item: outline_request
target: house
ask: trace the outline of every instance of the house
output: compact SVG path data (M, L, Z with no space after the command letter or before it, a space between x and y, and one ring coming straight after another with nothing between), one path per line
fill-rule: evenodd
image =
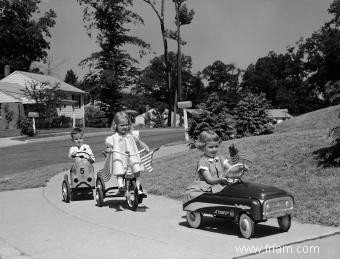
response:
M273 119L276 123L280 123L285 120L288 119L292 118L293 116L288 113L288 109L268 109L267 112L269 118Z
M7 101L22 103L26 115L30 110L33 105L34 107L34 100L30 99L24 95L23 91L27 86L34 85L41 86L47 83L47 86L53 87L58 84L59 88L63 93L65 97L62 101L61 106L57 108L58 117L59 116L63 115L72 119L74 127L77 122L84 125L85 118L84 105L84 100L85 92L52 76L39 74L20 71L15 71L0 80L0 89L2 98L0 101L2 108ZM1 115L3 112L1 108Z

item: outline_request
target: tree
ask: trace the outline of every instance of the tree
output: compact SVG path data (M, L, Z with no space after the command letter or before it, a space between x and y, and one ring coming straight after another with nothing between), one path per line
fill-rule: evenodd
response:
M134 45L140 48L140 54L144 55L144 50L149 48L149 45L137 37L129 35L131 24L143 23L142 18L131 10L133 4L133 0L99 0L77 0L80 4L85 6L84 10L83 17L89 36L95 36L100 47L100 51L94 53L89 57L82 61L81 65L90 67L90 71L85 77L86 82L91 82L91 85L87 84L91 89L92 96L99 100L102 109L110 121L113 117L113 114L122 108L119 102L121 98L121 90L126 87L134 84L138 73L135 64L139 62L128 54L124 48L128 44Z
M65 99L65 95L60 89L59 84L52 86L47 82L41 83L32 82L27 84L23 92L26 97L34 101L34 105L31 105L31 109L39 113L39 117L38 122L45 128L50 128L59 125L54 125L55 121L58 116L57 112L57 108L61 106L63 97Z
M172 108L171 110L172 104L172 96L171 91L172 93L171 86L171 69L170 64L168 60L168 50L167 35L167 31L165 25L164 4L164 0L161 1L161 7L160 11L157 10L156 3L155 1L147 0L143 0L148 4L149 4L156 14L158 19L160 23L162 37L164 50L164 60L166 76L167 87L168 95L167 103L169 108L169 112L168 116L170 119ZM168 120L168 126L171 126L171 120Z
M47 51L50 47L50 45L46 38L51 37L49 30L55 25L55 20L56 16L55 12L51 9L35 21L32 17L36 17L39 12L38 6L42 0L2 0L0 3L0 68L10 64L11 69L28 71L32 62L44 59L47 55ZM0 78L3 78L3 69L0 69Z
M174 93L169 91L166 81L167 75L165 67L165 59L164 55L161 55L152 59L149 66L148 66L142 71L139 79L136 85L136 87L132 90L136 93L151 97L155 99L160 102L167 103L168 98ZM183 84L187 94L190 94L191 83L192 73L191 75L192 60L190 56L182 55L181 63L183 68L182 70ZM175 69L177 65L177 55L173 52L168 52L168 61L170 65L171 75L172 81L170 85L177 86L177 70ZM172 107L168 107L169 109Z
M65 76L64 82L70 84L74 86L78 86L78 78L72 69L71 69L69 70L68 70Z
M246 90L258 95L264 93L267 100L271 102L272 106L276 108L287 108L291 114L300 114L321 108L320 100L316 92L311 90L308 86L306 79L308 75L305 70L304 59L304 54L302 50L291 47L283 54L277 54L271 50L267 56L258 59L255 65L252 64L248 66L243 76L243 81L241 84L242 89Z
M209 94L214 93L218 93L221 99L225 101L230 109L231 109L237 104L240 99L240 95L241 91L240 82L242 70L238 68L233 64L225 64L221 61L217 60L212 64L203 69L202 73L204 77L208 82L207 91Z
M273 132L272 121L267 115L267 111L270 107L269 102L265 98L264 94L258 96L250 93L246 96L239 102L235 108L235 117L236 125L235 123L236 131L236 137L244 137L261 135L265 134L269 134Z
M192 20L195 13L192 9L189 11L185 3L186 0L173 0L175 7L176 16L175 17L175 23L177 28L177 32L170 32L169 35L172 39L176 39L177 43L177 91L175 91L174 104L174 120L173 118L174 124L176 120L177 106L177 101L183 100L182 99L182 81L181 74L182 76L181 59L182 55L181 54L181 45L185 44L186 43L182 41L180 32L181 26L185 25L190 24Z

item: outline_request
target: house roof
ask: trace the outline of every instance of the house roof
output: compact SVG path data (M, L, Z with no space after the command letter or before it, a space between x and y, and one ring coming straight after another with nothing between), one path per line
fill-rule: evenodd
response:
M25 104L30 103L34 103L34 101L27 98L22 90L23 88L19 84L3 82L0 81L0 91L8 96L9 96L15 99L17 103L18 102L22 102Z
M26 72L17 70L10 74L8 77L12 76L16 74L21 74L34 80L40 83L48 82L51 86L53 86L57 84L59 84L59 86L60 90L69 92L80 93L85 93L86 92L76 87L62 81L54 77L48 75L44 75L35 73ZM6 77L3 79L2 80L6 79Z
M22 102L22 100L8 93L5 93L7 92L0 89L0 103L13 103Z
M267 112L268 116L272 118L292 118L293 116L288 113L288 109L268 109Z

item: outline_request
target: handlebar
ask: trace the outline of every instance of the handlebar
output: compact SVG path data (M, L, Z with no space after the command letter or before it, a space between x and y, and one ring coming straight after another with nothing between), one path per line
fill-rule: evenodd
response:
M106 153L118 153L122 155L128 156L132 156L137 155L145 151L145 149L143 149L135 153L126 152L122 152L117 150L114 150L106 151Z

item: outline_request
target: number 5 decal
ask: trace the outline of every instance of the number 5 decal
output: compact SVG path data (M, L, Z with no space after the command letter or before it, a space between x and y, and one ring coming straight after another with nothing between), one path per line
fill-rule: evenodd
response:
M84 168L80 168L80 173L83 174L84 174L85 171Z

